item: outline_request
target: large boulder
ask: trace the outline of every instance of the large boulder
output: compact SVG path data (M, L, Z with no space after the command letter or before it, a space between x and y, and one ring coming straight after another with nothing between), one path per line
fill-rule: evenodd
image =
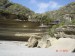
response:
M28 43L28 47L32 47L30 48L35 47L36 47L38 43L38 40L33 36L29 38Z
M37 47L40 48L47 48L51 46L51 39L50 39L45 36L46 37L43 37L40 41L39 39ZM48 35L48 37L49 37L49 36Z
M75 39L67 38L61 38L59 39L50 47L49 48L54 51L58 50L58 52L71 52L75 50Z

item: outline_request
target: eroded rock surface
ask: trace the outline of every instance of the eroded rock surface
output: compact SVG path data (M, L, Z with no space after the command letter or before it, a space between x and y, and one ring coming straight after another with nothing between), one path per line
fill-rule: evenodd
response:
M38 43L38 40L34 37L33 36L29 38L28 43L28 47L36 47Z

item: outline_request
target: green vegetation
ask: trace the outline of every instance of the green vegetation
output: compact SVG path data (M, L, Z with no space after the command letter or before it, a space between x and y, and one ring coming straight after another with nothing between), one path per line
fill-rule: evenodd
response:
M9 2L8 0L0 0L0 7L3 6Z
M29 18L29 17L32 18L34 18L31 16L35 14L35 13L29 9L19 4L17 4L9 2L9 0L0 0L0 14L2 16L1 14L7 14L12 15L12 14L16 15L18 19L23 20L25 20ZM3 17L5 17L4 15Z
M29 9L22 6L18 4L14 4L10 6L6 9L6 10L10 12L15 14L19 14L23 15L28 16L28 14L32 14L32 11Z
M75 26L75 19L71 21L73 22L70 24L74 24Z
M54 35L55 32L56 34L56 28L62 27L62 26L66 23L62 22L59 24L53 25L52 28L49 29L49 35L53 37Z
M59 10L51 11L45 12L47 13L39 14L35 13L28 8L25 7L19 4L13 3L8 0L0 0L0 13L11 14L15 14L15 15L22 20L25 20L25 18L37 19L41 22L47 24L48 24L53 21L59 19L57 20L65 21L63 17L63 15L67 14L74 14L75 12L75 2L73 2L65 6L60 8ZM73 19L75 18L74 16ZM73 15L71 15L71 16L72 16ZM23 19L21 19L21 18L22 18Z
M60 19L62 21L66 20L62 17L66 14L70 14L70 15L72 18L72 20L75 19L75 15L74 17L75 13L75 2L73 2L69 4L63 7L62 7L58 10L53 11L49 11L45 13L44 14L51 19L55 19L53 20Z

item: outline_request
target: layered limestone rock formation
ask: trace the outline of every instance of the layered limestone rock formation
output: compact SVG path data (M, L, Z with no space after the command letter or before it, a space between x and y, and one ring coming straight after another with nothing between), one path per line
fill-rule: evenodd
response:
M75 39L75 25L64 25L63 27L59 28L56 29L57 32L56 37L59 38L71 38Z
M48 27L44 25L41 25L40 22L28 21L16 21L4 20L0 20L0 37L1 35L0 39L5 39L3 38L7 39L11 39L14 40L12 39L16 40L14 39L19 40L28 40L29 37L33 36L37 38L41 38L41 36L45 33L47 33Z

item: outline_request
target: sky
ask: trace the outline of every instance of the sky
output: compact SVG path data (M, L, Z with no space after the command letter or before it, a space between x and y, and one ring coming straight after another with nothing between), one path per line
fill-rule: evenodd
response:
M11 0L12 2L20 4L30 9L36 13L43 13L47 11L57 10L58 9L63 6L67 5L68 3L75 2L75 0Z

